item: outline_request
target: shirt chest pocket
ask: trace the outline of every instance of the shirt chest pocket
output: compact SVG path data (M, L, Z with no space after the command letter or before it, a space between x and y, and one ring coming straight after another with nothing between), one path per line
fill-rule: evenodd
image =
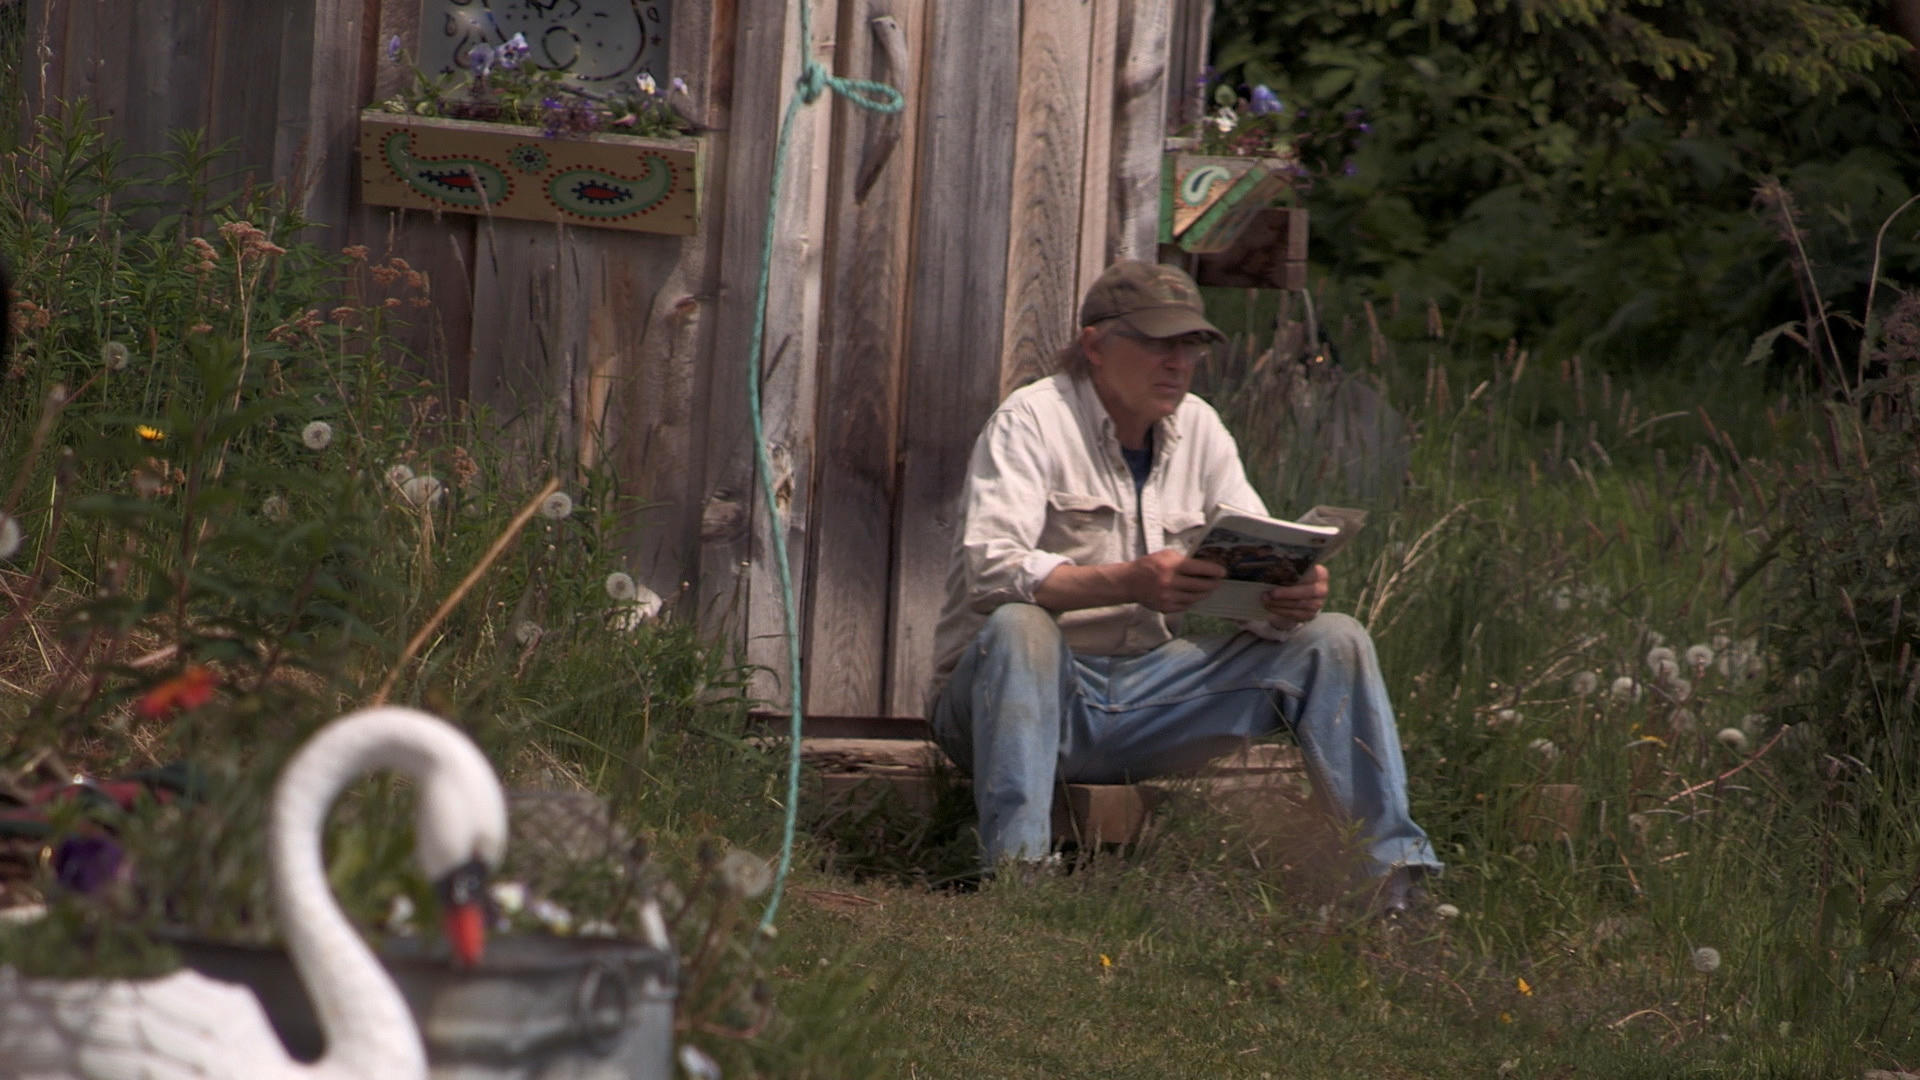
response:
M1189 554L1196 548L1205 531L1207 516L1197 511L1172 511L1162 515L1166 547L1178 549Z
M1122 523L1121 509L1110 497L1055 491L1048 494L1048 510L1039 549L1067 556L1080 566L1116 560L1120 549Z

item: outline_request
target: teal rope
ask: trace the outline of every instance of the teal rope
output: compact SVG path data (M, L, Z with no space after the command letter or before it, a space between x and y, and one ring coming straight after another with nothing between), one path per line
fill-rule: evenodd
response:
M799 0L799 44L803 69L782 120L775 151L755 303L753 328L747 356L747 385L758 472L772 536L774 554L782 596L789 669L790 738L785 817L781 850L770 898L761 923L762 930L771 929L790 869L796 833L801 765L802 711L800 636L784 525L779 511L762 416L760 359L762 354L773 245L791 133L800 108L818 100L829 89L860 107L878 113L896 113L904 107L904 97L896 88L877 82L832 76L812 57L810 0Z

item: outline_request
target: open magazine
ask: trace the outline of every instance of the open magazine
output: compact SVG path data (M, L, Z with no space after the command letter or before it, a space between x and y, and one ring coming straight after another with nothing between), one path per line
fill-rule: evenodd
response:
M1295 522L1222 506L1211 518L1206 532L1190 556L1214 562L1227 569L1227 577L1211 594L1188 610L1194 613L1241 621L1266 618L1260 597L1274 586L1294 584L1314 566L1343 548L1365 521L1366 511L1340 507L1316 506Z

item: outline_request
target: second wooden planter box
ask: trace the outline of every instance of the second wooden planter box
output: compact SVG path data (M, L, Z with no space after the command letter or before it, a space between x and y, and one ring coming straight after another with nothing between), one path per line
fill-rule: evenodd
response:
M1291 187L1284 163L1273 159L1205 155L1182 151L1167 153L1163 169L1160 242L1197 254L1228 251L1261 211L1270 207Z

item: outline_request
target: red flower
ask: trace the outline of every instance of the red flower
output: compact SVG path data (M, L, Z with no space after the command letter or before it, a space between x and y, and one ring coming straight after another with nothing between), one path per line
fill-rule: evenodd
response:
M190 665L179 674L156 685L141 696L136 705L136 712L142 719L155 720L163 718L178 710L190 710L206 704L212 699L217 683L215 674L204 666Z

